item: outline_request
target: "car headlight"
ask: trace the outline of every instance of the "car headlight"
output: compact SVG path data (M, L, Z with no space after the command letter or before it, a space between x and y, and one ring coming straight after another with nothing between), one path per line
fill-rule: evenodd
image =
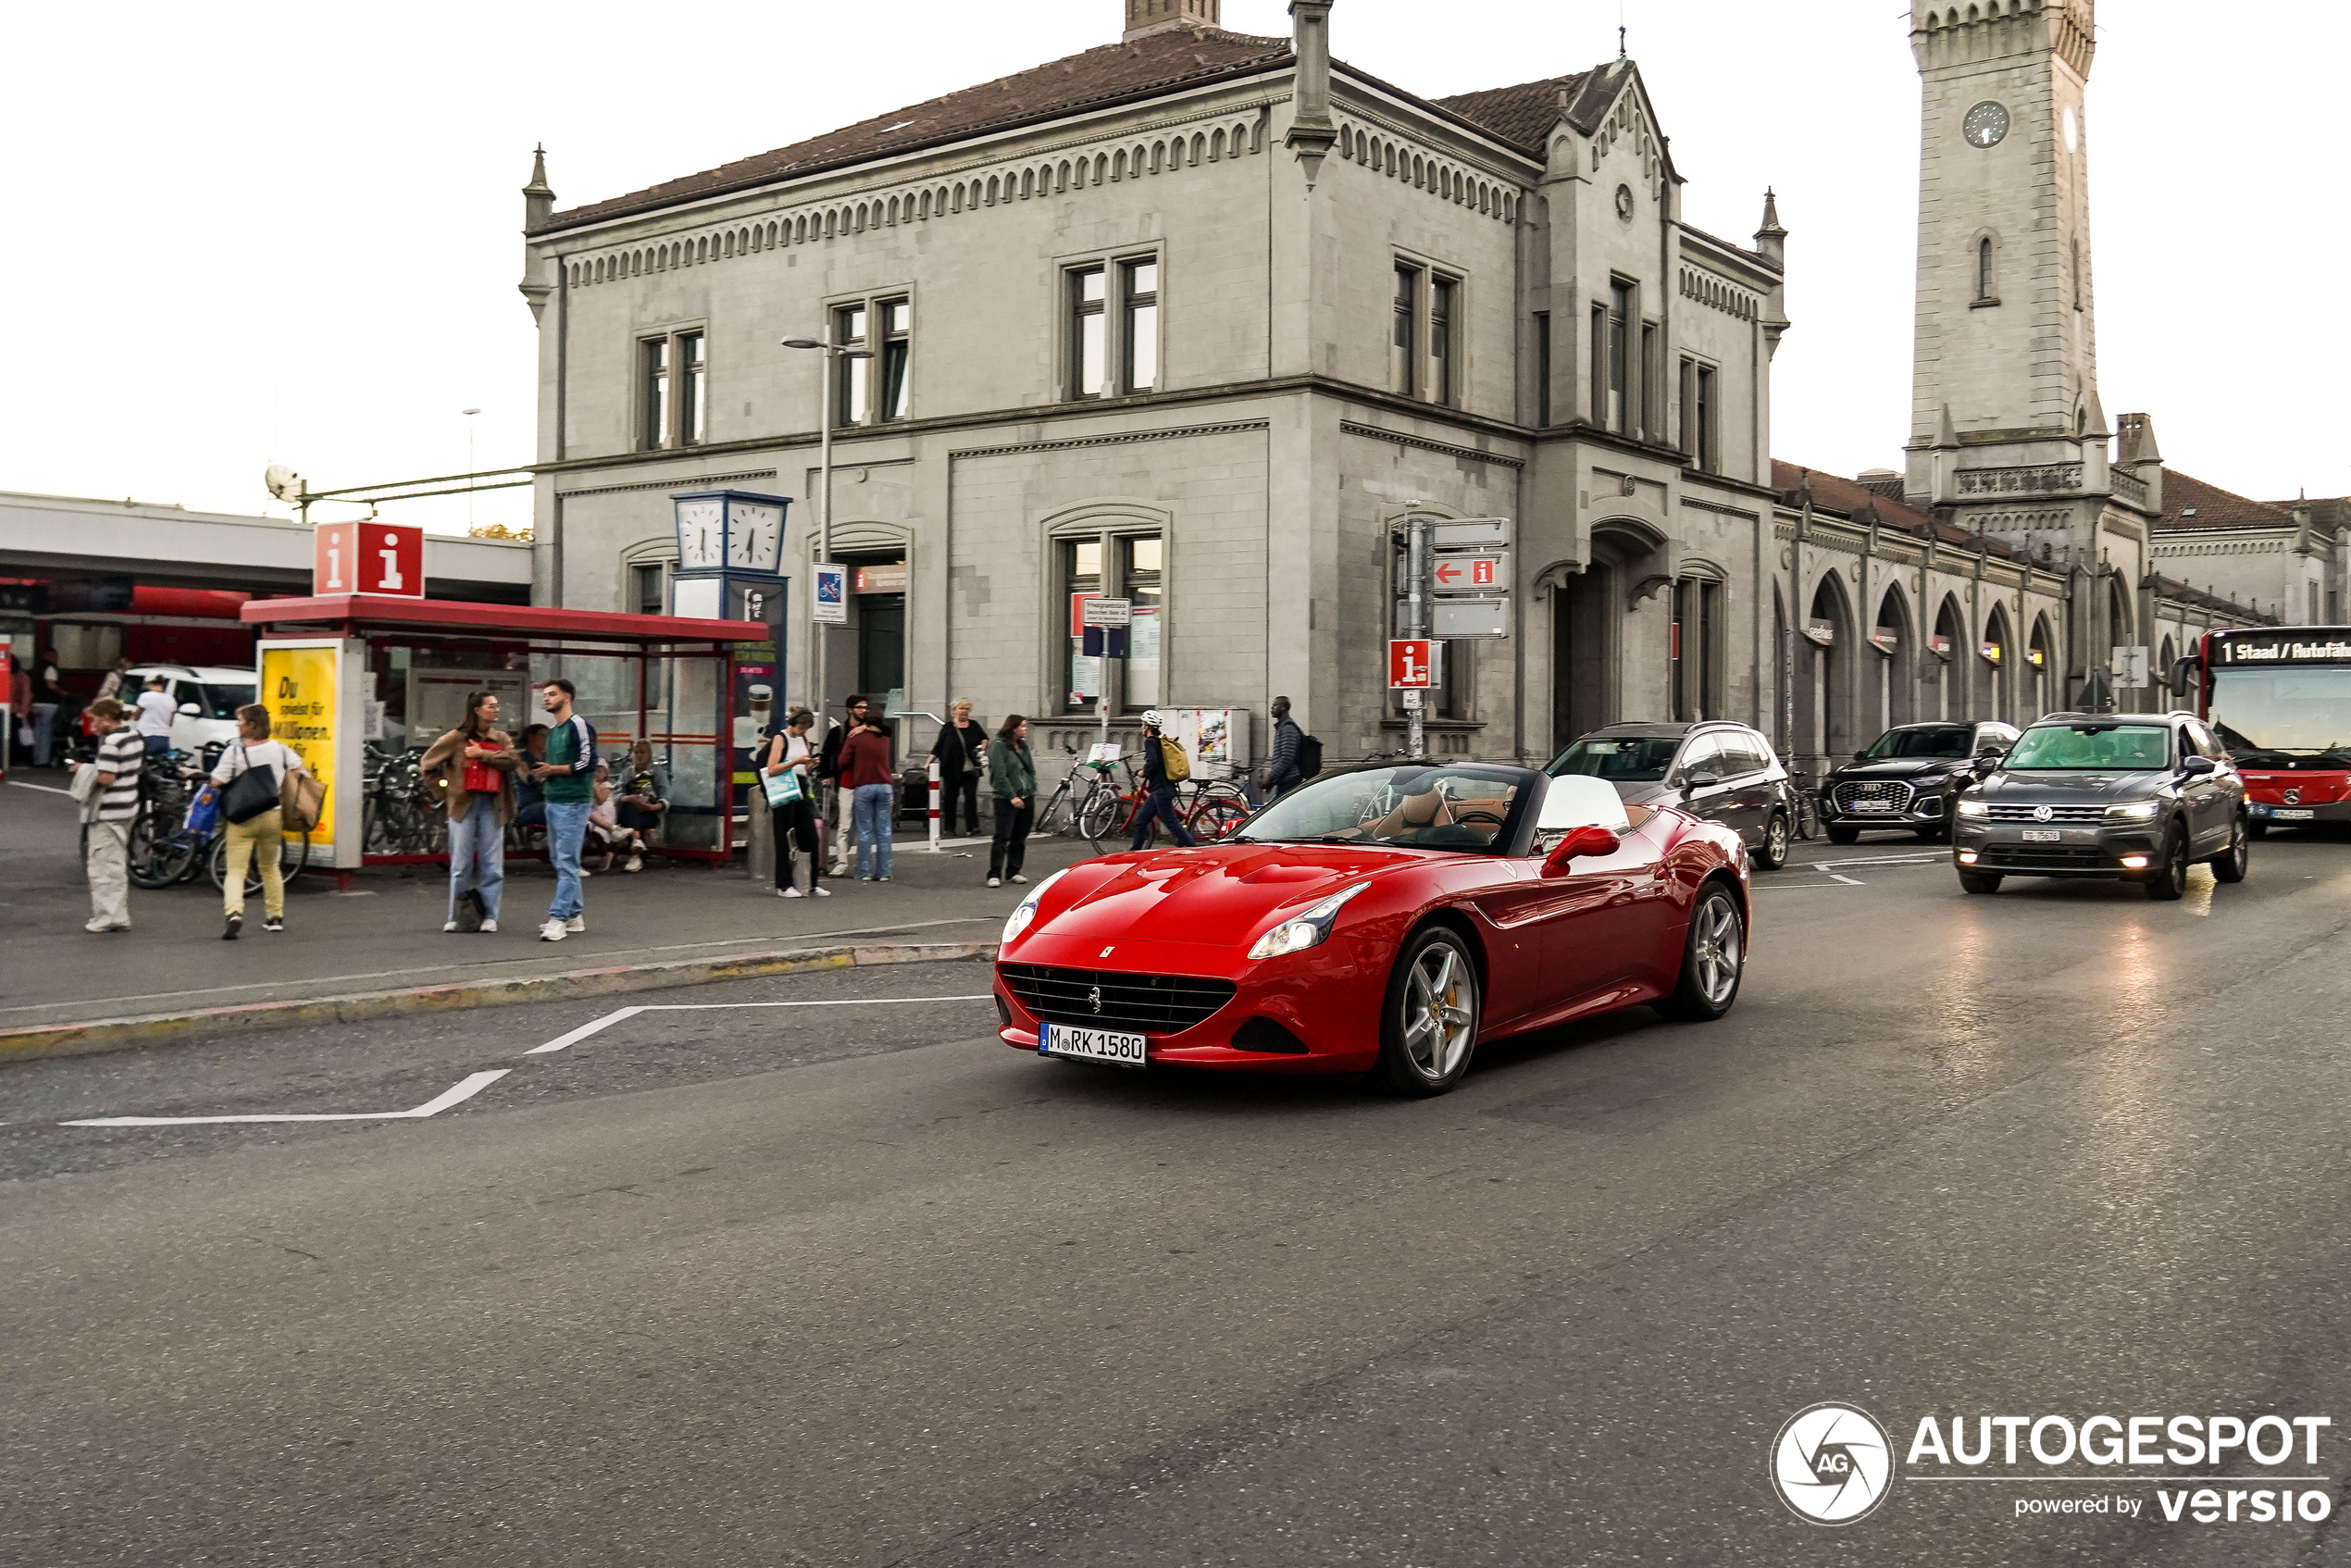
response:
M1984 818L1989 815L1989 806L1984 800L1970 798L1962 798L1956 804L1955 811L1957 815L1972 818Z
M1007 918L1000 940L1001 944L1008 945L1032 923L1043 894L1066 872L1066 868L1051 875L1033 887Z
M2133 820L2148 820L2154 818L2160 811L2160 803L2152 802L2109 804L2104 813L2108 819Z
M1253 943L1247 955L1252 962L1305 950L1325 940L1340 909L1351 899L1371 884L1363 882L1346 888L1266 931Z

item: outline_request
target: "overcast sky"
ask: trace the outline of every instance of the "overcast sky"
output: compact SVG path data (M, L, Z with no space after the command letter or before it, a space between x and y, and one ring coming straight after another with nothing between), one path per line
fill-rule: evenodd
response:
M519 294L521 187L541 140L561 206L609 197L1116 39L1121 0L902 0L894 6L516 4L489 0L370 7L227 3L33 7L11 23L12 78L0 112L14 218L0 273L19 311L0 396L0 489L139 499L237 513L264 510L263 467L286 460L320 490L465 468L471 406L480 467L529 461L533 449L534 325ZM2108 0L2088 105L2103 406L2151 412L2168 460L2204 479L2262 498L2351 492L2343 374L2351 315L2340 280L2346 231L2341 62L2351 55L2351 8L2334 0ZM1622 0L1631 43L1685 177L1687 220L1745 243L1773 184L1788 238L1790 331L1774 364L1775 453L1841 474L1897 463L1907 432L1919 93L1901 0ZM1439 95L1576 70L1614 56L1620 0L1338 0L1333 52L1412 92ZM1287 33L1283 0L1225 0L1226 27ZM478 520L528 524L527 490L477 496ZM464 526L464 501L390 509L437 527Z

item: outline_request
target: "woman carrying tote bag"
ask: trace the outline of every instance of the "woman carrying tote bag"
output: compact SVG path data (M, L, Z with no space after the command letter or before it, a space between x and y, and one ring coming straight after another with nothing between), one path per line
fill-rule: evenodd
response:
M500 698L485 690L469 692L462 723L437 738L419 763L422 775L445 780L441 795L447 814L450 881L444 932L459 932L460 903L469 898L478 913L479 931L496 934L503 892L504 833L516 812L514 776L518 757L507 734L499 728Z
M776 831L775 882L779 898L797 898L803 895L794 884L792 849L806 858L809 867L808 897L830 897L830 891L822 886L822 838L815 815L814 772L816 756L807 739L815 716L805 708L793 711L784 728L772 737L763 765L763 783L772 803L779 790L767 781L790 777L797 780L797 797L773 806Z
M299 757L286 745L270 739L271 718L266 707L251 703L237 709L239 741L226 750L211 777L219 792L220 813L225 821L227 873L224 878L224 940L236 940L242 932L246 871L255 855L259 854L265 903L265 930L283 931L284 886L280 861L284 828L280 798L282 780L306 772Z

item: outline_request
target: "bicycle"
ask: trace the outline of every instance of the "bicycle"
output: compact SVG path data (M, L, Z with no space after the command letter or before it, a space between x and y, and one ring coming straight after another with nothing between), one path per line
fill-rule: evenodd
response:
M1192 781L1188 791L1180 785L1177 817L1187 830L1203 840L1215 841L1228 837L1254 812L1243 790L1228 780ZM1149 797L1149 790L1137 772L1132 758L1122 756L1118 761L1126 773L1130 789L1120 793L1112 786L1088 794L1085 808L1095 813L1097 830L1086 835L1094 842L1114 830L1130 833ZM1155 818L1151 833L1155 836L1159 828Z
M1090 844L1099 849L1100 832L1086 833L1087 813L1091 803L1106 790L1114 802L1117 792L1106 778L1113 764L1078 755L1075 748L1064 744L1063 750L1074 759L1068 771L1034 818L1039 831L1076 833L1088 837ZM1094 777L1080 785L1080 775L1090 771ZM1057 813L1062 826L1054 826ZM1097 827L1106 825L1106 817Z

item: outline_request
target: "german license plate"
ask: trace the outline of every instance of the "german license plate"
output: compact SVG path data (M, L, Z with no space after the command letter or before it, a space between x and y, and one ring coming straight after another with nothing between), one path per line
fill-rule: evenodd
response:
M2063 836L2060 829L2023 829L2021 836L2025 842L2060 842Z
M2275 818L2288 820L2313 820L2315 814L2313 808L2271 807L2268 815Z
M1853 803L1848 809L1858 813L1887 813L1893 810L1892 803L1882 800L1861 800Z
M1039 1053L1138 1069L1146 1065L1146 1036L1045 1023L1039 1026Z

